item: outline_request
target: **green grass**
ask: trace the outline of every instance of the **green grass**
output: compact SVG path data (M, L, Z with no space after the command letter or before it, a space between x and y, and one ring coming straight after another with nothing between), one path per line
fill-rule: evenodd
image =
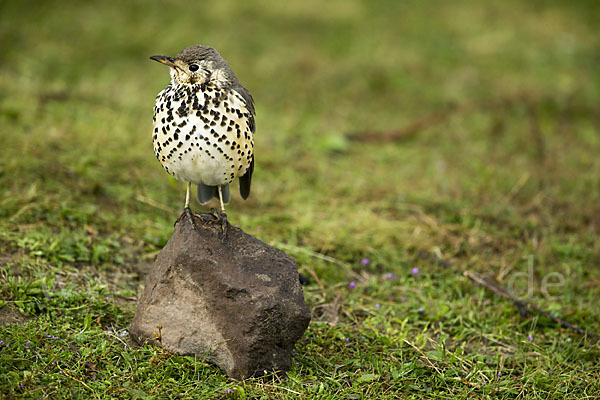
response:
M528 259L532 260L531 289L526 300L584 329L600 333L600 131L599 8L594 1L419 2L341 0L328 2L168 2L162 5L145 2L0 2L0 114L0 398L226 398L264 398L382 399L403 398L597 398L600 394L599 342L564 329L543 317L521 317L513 306L463 277L466 270L485 275L520 294L527 294ZM151 346L135 347L119 334L133 317L144 274L169 237L184 198L184 185L169 177L154 158L151 141L151 114L155 96L169 81L165 69L147 59L154 54L173 55L185 46L201 43L218 48L257 101L256 167L251 198L242 202L236 194L228 208L229 219L249 233L286 251L313 282L303 290L314 317L296 352L288 380L271 377L234 382L203 360L169 354ZM542 281L552 272L564 278L564 284L542 291ZM390 132L402 133L417 120L425 124L391 140L384 140ZM446 117L434 123L432 117L447 110Z

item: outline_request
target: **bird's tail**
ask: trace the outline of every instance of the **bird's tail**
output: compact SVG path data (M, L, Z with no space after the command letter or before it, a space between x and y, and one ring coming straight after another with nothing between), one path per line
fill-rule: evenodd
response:
M212 186L201 184L199 184L197 190L197 196L199 201L203 206L210 202L213 197L219 199L218 186ZM225 185L221 185L223 198L223 203L228 204L230 200L230 196L229 185L227 184Z

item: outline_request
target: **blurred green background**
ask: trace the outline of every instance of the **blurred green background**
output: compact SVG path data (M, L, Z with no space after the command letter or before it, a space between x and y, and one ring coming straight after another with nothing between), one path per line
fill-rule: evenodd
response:
M1 391L9 397L69 398L103 393L115 397L220 397L230 387L238 398L288 398L298 394L331 398L513 397L574 398L599 395L598 343L560 328L545 318L521 318L513 307L463 277L465 270L483 274L521 295L531 288L527 300L585 329L599 332L600 232L600 7L597 1L258 1L154 2L20 1L0 0L0 319ZM153 156L151 136L153 98L170 80L165 69L147 58L152 55L172 55L195 43L216 47L254 97L257 111L256 164L251 197L242 202L236 192L227 210L231 221L264 241L287 251L313 281L304 291L314 317L287 381L230 382L215 368L188 357L166 355L148 347L128 351L115 337L102 334L111 326L129 325L145 271L169 236L183 202L185 186L167 175ZM544 294L541 282L550 273L560 273L565 283ZM56 360L72 379L52 390L61 377ZM63 338L42 347L45 331ZM36 354L24 348L26 340L40 344ZM530 273L531 279L511 279L519 273ZM534 260L531 274L524 256Z

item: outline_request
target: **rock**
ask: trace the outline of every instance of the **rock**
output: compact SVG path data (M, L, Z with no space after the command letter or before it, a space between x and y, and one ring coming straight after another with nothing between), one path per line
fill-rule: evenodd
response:
M145 289L138 302L138 308L130 328L130 335L139 343L148 342L164 346L166 350L183 355L193 355L220 366L229 376L237 379L261 375L266 372L279 371L286 372L290 367L292 350L295 342L302 336L310 321L310 313L304 299L295 262L282 251L270 246L232 226L225 220L218 221L213 214L200 214L200 218L184 212L175 225L174 233L158 256L147 278Z

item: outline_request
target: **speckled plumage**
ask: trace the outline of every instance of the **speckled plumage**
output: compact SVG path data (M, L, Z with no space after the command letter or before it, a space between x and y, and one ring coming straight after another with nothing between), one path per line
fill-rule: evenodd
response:
M155 155L166 171L177 179L199 185L198 195L201 203L205 203L218 193L216 189L221 186L225 195L224 202L228 202L229 192L226 186L236 178L240 177L240 193L244 199L249 195L253 166L253 136L255 129L253 99L246 89L241 85L228 65L215 49L205 46L192 46L179 53L175 58L160 56L150 57L171 67L171 83L157 95L154 110L154 126L153 139Z

